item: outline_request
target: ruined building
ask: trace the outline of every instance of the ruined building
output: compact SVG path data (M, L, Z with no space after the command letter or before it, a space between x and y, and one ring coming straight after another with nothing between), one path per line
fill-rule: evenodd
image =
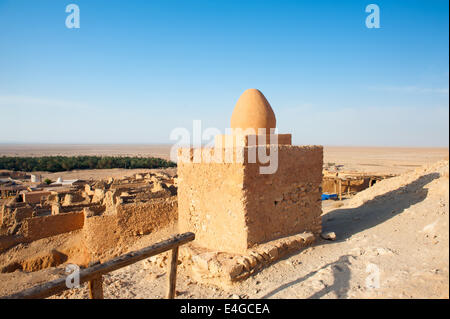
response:
M214 148L179 148L178 172L179 178L178 194L179 224L180 231L193 231L196 235L196 239L189 255L194 255L191 261L199 267L207 268L199 278L212 277L211 270L206 266L210 260L215 265L217 276L231 276L231 280L250 274L263 264L269 264L291 249L297 249L311 242L321 231L321 209L323 150L322 146L292 146L290 134L275 134L276 120L275 115L269 103L259 90L251 89L244 92L238 101L231 118L232 134L216 136ZM208 260L200 261L202 255ZM258 254L258 249L267 250ZM221 255L225 264L220 263Z

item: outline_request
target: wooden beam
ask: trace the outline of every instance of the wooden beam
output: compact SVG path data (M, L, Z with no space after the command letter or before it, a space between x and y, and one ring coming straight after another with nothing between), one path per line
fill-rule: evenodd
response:
M190 232L187 233L179 234L168 239L140 250L128 253L110 260L102 264L98 264L80 271L80 284L96 279L100 276L158 254L177 247L195 239L195 234ZM8 296L0 297L3 299L40 299L49 297L68 289L66 285L66 278L63 277L22 291Z
M102 276L98 276L100 277L93 279L88 282L89 292L90 299L103 299L103 283Z
M169 267L170 267L168 274L168 286L167 299L174 299L176 292L176 278L178 259L178 246L174 248L173 248L171 252L170 259Z

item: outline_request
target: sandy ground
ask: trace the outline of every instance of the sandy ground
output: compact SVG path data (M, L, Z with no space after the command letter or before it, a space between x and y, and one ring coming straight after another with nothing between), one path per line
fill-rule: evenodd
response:
M47 178L52 179L50 180L55 181L60 177L66 180L75 179L89 180L93 180L108 179L109 177L118 178L122 178L126 176L132 176L136 174L143 174L156 171L160 172L164 172L172 176L176 175L176 168L168 168L164 169L116 169L82 170L76 170L72 171L51 173L45 172L35 172L33 173L41 175L43 180Z
M335 163L340 165L344 165L344 170L349 170L363 172L385 174L396 174L405 172L425 164L432 163L444 159L448 159L449 153L448 148L399 148L377 147L350 147L324 146L324 163ZM84 155L115 156L149 156L158 157L169 159L171 145L64 145L55 144L51 145L41 144L23 145L13 144L0 144L0 156L53 156L57 155L68 156ZM80 174L74 175L66 172L59 174L63 177L70 178L77 176L76 178L87 178ZM93 172L84 171L95 178L97 175ZM99 176L103 176L106 172L99 172ZM117 174L117 170L111 173ZM125 169L122 173L126 173Z
M324 146L324 163L332 162L337 164L344 165L344 170L352 170L360 172L387 174L397 174L406 172L426 164L433 163L437 161L449 158L449 152L448 148L414 148L360 147L346 147Z
M178 298L229 298L233 297L248 298L449 298L449 161L441 161L377 183L371 188L341 202L323 201L323 231L334 231L338 237L335 241L319 240L311 247L279 261L250 278L227 289L194 283L181 267L177 281ZM167 284L165 270L145 260L109 274L105 278L105 298L163 298ZM64 268L40 270L32 280L30 274L20 276L21 272L0 275L3 291L18 291L40 281L53 279L64 275ZM71 289L56 298L87 298L87 288ZM135 248L147 245L155 239L144 236Z
M79 155L92 156L150 156L168 159L169 157L171 145L162 144L140 145L99 144L17 144L0 144L0 156L75 156Z

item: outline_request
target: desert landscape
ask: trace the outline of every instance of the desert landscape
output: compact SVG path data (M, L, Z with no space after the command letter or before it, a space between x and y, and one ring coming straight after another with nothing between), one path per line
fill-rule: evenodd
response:
M328 146L324 145L324 163L332 162L344 166L347 171L351 170L361 172L384 174L397 173L402 173L420 166L438 161L447 157L449 153L448 148L437 148L385 147L356 147ZM87 144L83 145L35 144L0 144L0 156L13 156L22 157L91 155L104 156L122 156L157 157L165 159L169 159L172 144L127 145L113 144L107 145ZM91 172L83 171L81 175L77 176L77 172L61 172L67 178L74 178L79 177L84 179L90 177ZM104 175L100 175L97 177L106 177L115 172L103 171Z
M341 173L392 174L396 176L378 182L368 189L347 195L340 201L332 200L322 201L322 223L323 233L331 232L335 234L333 240L320 238L311 246L286 256L243 281L224 286L211 283L200 283L192 278L192 271L180 264L177 282L177 298L448 298L448 228L448 205L449 169L447 148L395 148L339 147L324 147L324 165L331 162L338 166ZM74 231L19 244L1 253L0 264L4 268L1 274L0 295L7 295L65 275L65 264L70 262L82 264L87 262L82 242L83 230ZM104 276L104 298L163 298L165 289L167 253L158 258L152 258L121 269ZM106 145L93 147L88 145L35 147L1 145L0 156L37 156L85 154L98 155L168 156L170 146L150 145L134 146ZM155 181L165 180L164 188L173 184L173 177L177 175L177 168L163 169L122 169L84 170L52 173L32 172L54 180L61 177L65 180L76 179L97 182L113 179L117 182L138 176ZM142 234L136 233L131 240L124 240L115 251L101 252L106 260L121 253L145 247L176 232L176 218L172 217L172 222L159 222L158 231ZM366 281L371 269L368 265L376 265L380 272L380 287L376 289L367 288ZM68 290L51 298L88 298L88 290L85 284L82 288ZM52 264L52 259L42 251L50 252L55 250L65 253L70 257L63 262ZM164 197L174 198L170 192L161 188ZM9 269L14 262L22 264L17 270Z
M237 314L281 317L281 310L302 314L304 299L441 299L442 305L449 297L449 1L293 1L76 1L72 2L0 0L0 255L0 300L9 306L22 299L56 300L75 299L152 299L151 309L172 317L232 317ZM338 311L324 306L334 316Z

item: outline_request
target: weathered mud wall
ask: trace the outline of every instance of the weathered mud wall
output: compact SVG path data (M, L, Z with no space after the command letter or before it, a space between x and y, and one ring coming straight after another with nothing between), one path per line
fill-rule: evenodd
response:
M321 233L321 220L322 170L323 148L316 146L280 146L278 154L278 168L275 174L259 174L259 164L246 164L243 187L246 199L246 208L245 213L248 230L248 247L275 239L308 231L316 235Z
M359 192L369 187L370 177L363 177L365 178L350 180L345 180L341 182L341 189L342 193L351 192ZM323 193L339 193L339 186L338 182L332 177L324 177L323 182Z
M253 147L244 147L245 163L198 163L188 162L185 157L178 163L179 185L178 191L179 209L179 223L180 231L193 231L196 235L196 245L214 250L235 253L244 253L252 246L278 238L308 231L318 235L321 230L321 209L323 150L322 146L302 146L278 145L275 149L278 154L278 168L274 174L260 174L260 163L248 163L248 153Z
M177 218L177 201L175 196L174 197L156 199L143 203L135 203L116 205L116 212L85 218L83 230L83 235L86 246L93 256L101 256L110 252L119 246L125 245L138 235L144 235L159 230L176 222Z
M2 221L2 225L8 227L6 226L11 226L22 221L27 218L31 218L33 215L33 208L28 206L22 206L24 207L20 207L9 209L10 208L5 208L5 213L3 216Z
M248 234L245 219L245 195L243 191L244 171L244 164L202 163L178 163L178 183L179 227L181 232L190 231L196 233L196 241L200 246L214 248L231 252L247 250L247 238Z
M34 192L27 192L23 194L23 201L26 203L35 204L40 203L41 199L41 198L49 196L51 193L52 192L44 191L36 191Z
M83 228L84 222L84 212L74 212L72 213L68 213L56 215L28 218L23 221L19 233L24 237L26 241L34 241L43 238L49 237Z

